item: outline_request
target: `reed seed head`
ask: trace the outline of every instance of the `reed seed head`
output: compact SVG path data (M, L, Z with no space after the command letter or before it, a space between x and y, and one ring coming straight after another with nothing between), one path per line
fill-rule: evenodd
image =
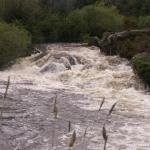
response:
M75 143L76 139L76 131L74 131L72 135L70 140L69 147L73 147Z
M117 104L117 103L118 102L114 103L109 111L109 114L107 115L111 115L114 109Z

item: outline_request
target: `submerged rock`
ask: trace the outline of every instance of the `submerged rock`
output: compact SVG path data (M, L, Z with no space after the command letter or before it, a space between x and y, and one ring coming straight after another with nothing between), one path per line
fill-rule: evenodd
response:
M63 63L64 64L66 68L70 70L71 69L71 65L68 59L64 57L61 57L60 59L60 63Z
M65 66L63 64L52 62L47 63L49 64L44 65L40 71L41 72L49 72L54 73L64 71L66 70Z

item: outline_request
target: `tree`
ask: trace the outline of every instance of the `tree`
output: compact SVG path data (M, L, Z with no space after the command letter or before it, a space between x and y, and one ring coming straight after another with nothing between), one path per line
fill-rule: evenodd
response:
M31 39L27 31L22 28L19 28L13 25L11 25L4 23L0 23L0 56L0 67L1 67L6 64L7 64L11 61L18 57L26 55L28 51L28 46L30 45L31 41Z

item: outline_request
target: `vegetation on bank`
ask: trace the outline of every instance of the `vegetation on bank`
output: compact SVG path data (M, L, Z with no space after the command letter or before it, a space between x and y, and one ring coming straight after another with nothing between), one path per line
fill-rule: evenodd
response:
M31 37L30 37L28 32L25 29L17 27L17 26L5 23L0 23L0 67L2 67L4 65L9 64L7 63L17 58L18 57L26 55L28 52L28 47L31 43Z
M16 24L22 26L29 31L32 36L32 42L36 43L55 42L80 42L86 40L91 36L96 36L101 37L104 32L109 32L120 31L126 29L150 27L150 7L147 7L150 5L149 0L136 1L136 0L132 1L128 0L113 0L111 1L105 0L48 0L0 0L0 19L8 23L18 23ZM141 9L139 11L139 5Z
M70 13L65 19L65 23L64 27L65 31L63 34L62 39L62 41L76 41L74 42L86 41L89 37L94 36L96 36L101 37L104 32L109 31L118 31L122 29L123 21L123 16L120 15L115 7L111 7L107 8L107 7L100 4L98 5L93 5L87 6L80 10L76 10Z
M137 54L134 58L133 56L132 63L134 68L136 72L141 78L144 82L144 83L150 87L150 53L140 53L142 54Z
M126 57L124 58L132 59L136 54L144 52L149 52L150 54L150 41L149 37L150 37L149 35L143 34L144 35L135 36L134 38L130 38L123 41L120 41L119 46L120 44L120 48L119 55L122 57Z

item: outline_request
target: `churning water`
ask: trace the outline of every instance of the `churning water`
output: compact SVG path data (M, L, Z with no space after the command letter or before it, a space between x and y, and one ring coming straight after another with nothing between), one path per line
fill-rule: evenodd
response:
M1 113L0 124L0 150L69 150L68 146L73 131L75 130L77 135L75 144L72 150L103 150L104 141L102 135L102 128L105 123L108 137L107 150L129 150L133 149L146 150L150 149L150 97L149 93L144 91L142 85L133 72L131 65L128 61L117 56L106 56L101 53L97 47L85 47L79 44L51 44L46 46L48 50L17 61L17 63L7 70L0 72L0 78L1 104L0 109ZM8 93L7 99L3 100L2 96L5 91L8 76L10 76L11 81ZM58 118L54 119L53 109L55 96L57 99ZM110 109L115 102L117 102L115 109L109 117L108 114ZM101 103L104 98L105 100L104 105L100 111L98 111ZM68 131L68 122L71 121L71 132ZM87 130L85 138L84 136L85 128Z

